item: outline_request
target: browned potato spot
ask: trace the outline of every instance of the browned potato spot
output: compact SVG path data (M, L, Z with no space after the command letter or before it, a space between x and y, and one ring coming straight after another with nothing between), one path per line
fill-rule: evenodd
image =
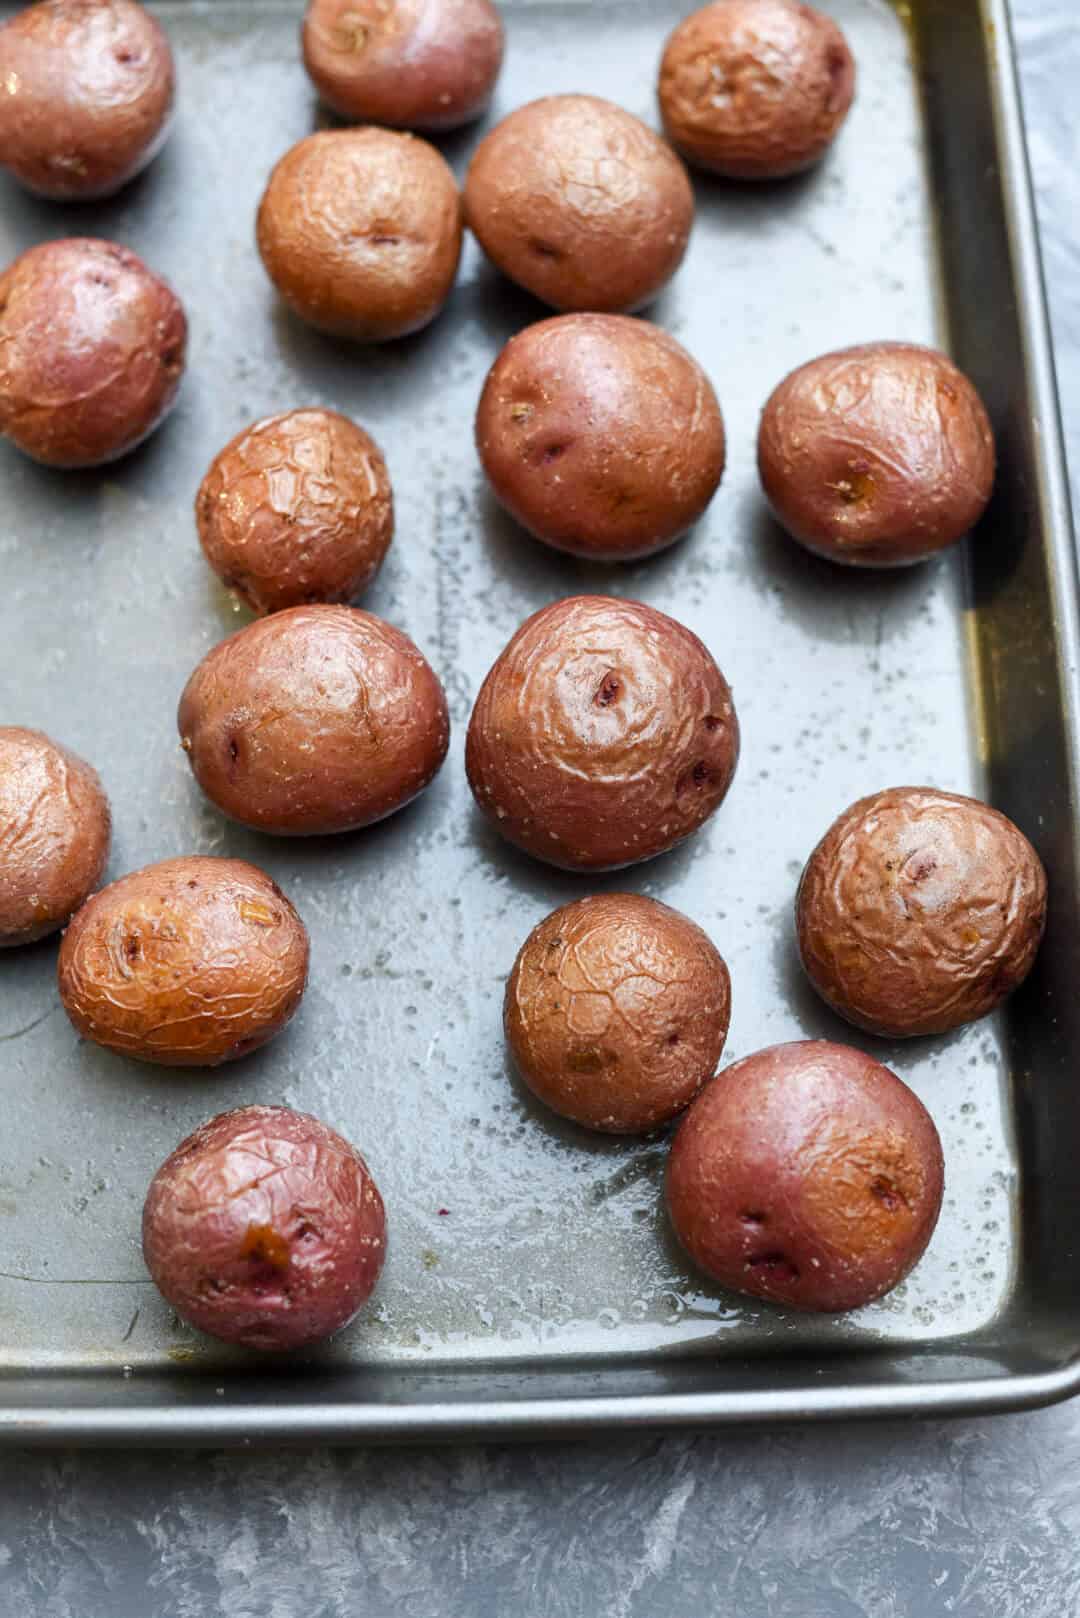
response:
M920 1100L888 1069L861 1051L822 1040L772 1046L728 1067L694 1102L676 1133L669 1162L666 1199L675 1232L695 1264L726 1287L801 1309L831 1312L860 1308L894 1288L919 1261L935 1228L943 1194L943 1156L936 1127Z
M560 550L598 559L632 560L655 552L676 541L703 513L720 483L725 459L725 436L719 404L705 372L673 338L646 322L617 315L577 314L558 317L529 327L510 340L489 372L476 417L476 441L485 472L500 502L536 537Z
M175 70L167 37L157 20L134 0L40 0L21 9L0 28L0 162L29 190L59 200L96 198L111 195L141 171L156 156L168 133L175 93Z
M739 731L730 689L704 644L680 623L641 603L601 596L576 596L559 601L526 619L485 678L471 716L466 745L466 770L475 799L505 838L539 858L568 869L597 870L631 864L666 851L699 828L724 800L738 759Z
M92 897L74 917L62 941L57 970L61 1000L79 1035L118 1052L150 1062L175 1066L211 1066L246 1055L279 1033L296 1013L306 986L309 949L307 931L294 908L268 876L244 861L192 856L164 861L127 875Z
M714 1072L722 1051L730 1016L730 981L726 965L705 933L681 913L645 897L623 893L588 897L554 911L532 931L518 955L506 988L504 1028L517 1068L528 1087L553 1110L585 1126L611 1133L639 1133L658 1128L684 1109Z
M501 67L505 40L501 18L491 0L310 0L302 31L304 63L323 100L341 116L353 122L380 124L415 130L447 130L474 120L486 109Z
M287 152L273 170L258 211L257 243L265 268L281 296L302 319L330 334L360 341L384 341L416 332L436 317L448 297L457 271L463 231L460 193L452 172L435 148L414 136L373 128L321 131L302 140Z
M686 171L673 151L637 118L607 100L585 95L560 95L536 100L510 114L483 139L472 159L465 185L466 220L486 254L504 274L556 309L631 312L652 300L678 269L687 248L694 212L693 194Z
M108 858L111 833L110 807L97 772L87 763L37 730L0 726L0 948L24 944L43 937L63 926L100 881Z
M826 354L791 373L772 394L762 415L757 452L762 485L778 519L792 536L813 551L837 562L874 567L913 564L959 540L980 519L992 492L995 473L994 439L986 411L974 386L942 353L906 343L877 343Z
M300 409L261 420L237 435L215 458L202 483L196 501L196 518L203 551L218 576L256 612L262 614L313 601L349 602L373 580L392 540L393 504L389 476L379 448L367 433L334 410Z
M663 55L659 80L659 103L665 130L670 140L689 161L706 170L739 180L766 180L794 174L815 164L828 149L848 114L855 90L855 64L842 32L832 20L800 0L715 0L686 18L671 35Z
M346 1325L371 1294L383 1264L386 1242L384 1204L364 1159L347 1141L314 1117L279 1106L245 1106L217 1116L184 1140L160 1167L149 1188L142 1216L143 1253L154 1282L174 1309L196 1327L225 1341L260 1350L284 1350L313 1344Z
M178 719L181 741L199 785L226 815L257 829L286 836L341 832L369 825L404 806L429 784L447 756L449 720L445 694L431 667L407 635L371 614L344 606L314 605L292 608L253 623L213 648L194 671L181 697Z
M802 961L815 988L834 1009L857 1026L890 1037L942 1033L989 1013L1026 978L1033 965L1045 927L1047 887L1043 864L1025 836L1004 815L977 800L926 788L893 788L858 801L837 819L810 857L801 879L796 906L796 924Z

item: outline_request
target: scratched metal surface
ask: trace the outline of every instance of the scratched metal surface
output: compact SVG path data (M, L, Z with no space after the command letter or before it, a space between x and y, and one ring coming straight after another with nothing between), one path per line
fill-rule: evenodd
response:
M177 415L137 456L99 473L58 477L0 449L4 596L0 672L5 718L49 730L97 763L116 808L112 874L183 851L240 855L265 866L295 900L313 933L312 987L290 1032L258 1057L205 1077L147 1069L78 1042L57 1005L50 943L0 960L0 1060L6 1121L0 1145L0 1367L109 1367L121 1378L179 1358L212 1369L233 1357L176 1322L145 1278L137 1243L141 1199L153 1168L182 1135L211 1112L246 1101L282 1101L315 1111L365 1150L389 1204L392 1250L375 1302L331 1350L333 1361L388 1365L580 1356L915 1342L972 1334L1006 1309L1017 1270L1014 1154L1001 1030L987 1022L948 1039L880 1049L931 1108L943 1136L949 1178L942 1221L919 1271L891 1297L850 1318L814 1321L738 1301L689 1274L657 1211L663 1144L599 1142L542 1114L507 1077L499 1026L502 982L522 937L550 907L586 890L504 848L474 813L461 766L464 726L479 680L520 619L552 598L584 588L634 595L682 618L709 643L733 685L745 744L733 792L712 824L679 852L613 879L685 909L711 932L733 972L734 1012L727 1060L779 1039L846 1032L805 988L792 960L789 917L797 871L817 836L849 800L883 785L912 780L980 792L960 557L894 575L846 575L791 548L762 511L752 464L758 408L791 365L827 348L883 335L940 341L932 210L908 38L884 0L832 0L861 65L861 95L834 156L808 180L750 193L701 184L698 225L685 268L651 313L695 352L716 382L730 433L730 464L721 493L693 536L663 558L625 570L594 568L543 552L500 516L484 493L471 441L471 414L487 366L509 334L542 311L494 277L470 244L448 313L424 336L376 352L343 348L302 328L277 305L252 247L253 211L271 163L319 117L296 56L297 4L164 5L183 83L179 128L152 172L113 203L65 211L3 188L0 259L51 234L94 231L129 243L174 282L192 318L190 369ZM455 732L446 770L418 805L365 835L300 843L266 839L229 825L199 797L175 741L173 710L185 676L210 645L243 621L200 560L190 512L195 487L215 449L252 417L310 402L350 412L383 444L396 488L397 539L366 605L404 627L429 654L449 688ZM540 4L511 8L511 49L494 116L536 93L578 87L586 53L592 85L649 118L656 57L676 4ZM445 146L460 167L478 131Z

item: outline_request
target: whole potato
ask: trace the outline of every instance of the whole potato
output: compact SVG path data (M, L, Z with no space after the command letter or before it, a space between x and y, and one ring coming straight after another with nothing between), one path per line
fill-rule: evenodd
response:
M801 0L715 0L684 19L669 38L661 64L658 93L663 124L668 138L689 161L706 170L738 180L769 180L798 173L822 159L852 107L855 87L855 64L841 29L829 18Z
M554 911L534 928L518 954L506 988L503 1026L517 1069L530 1089L556 1112L584 1126L610 1133L643 1133L658 1128L682 1111L717 1069L730 1019L730 978L723 959L702 929L676 910L644 896L617 893L588 897Z
M200 487L195 509L201 547L217 575L255 612L262 614L313 601L349 602L372 581L385 556L393 534L393 501L389 477L380 449L366 432L335 410L301 409L262 419L235 436L215 458Z
M561 599L531 616L518 630L486 676L473 709L466 742L466 769L475 800L505 838L538 858L574 871L610 869L651 858L690 836L719 807L730 785L738 757L739 731L730 689L704 644L683 625L642 603L600 596Z
M859 800L837 819L811 855L801 878L796 905L796 925L802 962L815 988L838 1013L860 1028L889 1037L939 1034L988 1014L1025 979L1033 966L1045 926L1048 882L1041 861L1023 833L1003 814L976 800L926 787L889 789Z
M724 1286L799 1309L834 1312L858 1308L884 1295L904 1279L924 1253L937 1222L943 1194L944 1166L938 1130L920 1100L890 1070L860 1051L823 1040L778 1045L755 1053L723 1071L694 1102L676 1133L670 1156L666 1190L668 1209L676 1234L695 1265Z
M63 926L99 883L108 858L111 835L110 807L97 772L81 758L36 730L0 725L0 948L24 944L41 938Z
M460 257L463 233L461 199L452 171L436 149L417 137L376 128L319 131L291 147L273 170L258 211L256 242L265 267L282 298L304 321L329 334L364 342L392 340L419 331L439 314L453 286Z
M303 58L309 74L324 101L338 114L352 121L428 131L450 130L480 117L491 97L503 59L504 33L498 9L488 0L310 0L302 29Z
M161 861L125 876L93 896L75 915L63 937L58 962L59 998L80 1036L125 1055L168 1066L212 1066L247 1055L281 1031L297 1011L307 982L309 946L305 924L274 882L259 869L241 860L192 856Z
M450 734L446 696L433 670L407 635L372 614L344 606L315 605L289 609L249 625L213 648L194 671L181 697L178 718L181 741L200 787L224 814L255 829L286 836L342 832L370 825L406 805L431 782L445 759Z
M560 550L590 558L631 561L673 544L702 514L720 483L725 461L725 436L719 404L705 372L675 340L652 324L622 316L584 313L557 317L526 328L507 343L488 374L476 417L476 441L485 472L500 502L536 537Z
M987 413L973 384L941 353L909 343L874 343L822 356L791 373L774 391L764 409L759 432L758 463L763 488L780 523L805 547L836 562L882 568L918 562L962 538L980 518L992 494L995 472L994 438Z
M82 237L47 242L26 251L0 276L0 433L35 460L61 468L97 466L128 453L157 427L174 405L184 367L188 327L182 306L169 287L133 253L112 243Z
M157 1170L145 1200L142 1224L143 1255L155 1284L175 1310L198 1329L230 1343L261 1350L287 1350L314 1344L349 1323L371 1294L383 1264L386 1247L384 1203L362 1155L341 1136L314 1117L284 1107L249 1105L218 1115L185 1139Z
M21 9L0 28L0 163L27 188L41 195L60 200L99 198L112 195L148 165L166 140L175 97L175 70L168 38L157 20L134 0L41 0Z
M466 221L488 257L508 277L555 309L632 312L653 300L683 262L695 213L692 188L682 162L654 132L624 109L593 95L548 96L515 110L484 137L471 160L464 191Z

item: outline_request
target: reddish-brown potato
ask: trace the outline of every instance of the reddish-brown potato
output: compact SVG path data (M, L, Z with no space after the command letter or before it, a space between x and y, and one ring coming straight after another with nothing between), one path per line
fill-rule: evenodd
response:
M689 836L719 807L729 787L738 757L739 731L730 689L705 645L683 625L642 603L600 596L579 596L558 601L526 619L488 673L473 708L466 744L466 770L476 801L505 838L537 857L569 870L614 869L656 856Z
M644 896L614 893L588 897L554 911L533 930L519 952L507 984L504 1008L505 1033L517 1068L527 1086L554 1111L587 1127L610 1133L644 1133L664 1125L684 1109L716 1070L730 1020L730 979L724 960L701 928L674 909Z
M888 1069L861 1051L822 1040L778 1045L754 1054L724 1070L694 1102L677 1131L670 1156L666 1190L669 1213L677 1236L695 1264L724 1286L796 1308L830 1313L858 1308L889 1292L911 1271L926 1249L941 1209L944 1173L941 1145L933 1120L915 1094Z
M282 1030L295 1014L306 987L309 951L307 930L291 903L265 873L242 860L189 856L162 861L127 875L96 894L76 913L62 940L57 971L62 1004L80 1036L125 1055L169 1066L214 1066L249 1054Z
M1026 978L1034 963L1046 922L1047 884L1042 862L1022 832L1003 814L976 800L925 787L890 789L859 800L837 819L812 854L802 875L796 905L796 927L803 964L817 991L841 1016L872 1033L895 1037L942 1033L989 1013Z
M213 648L193 673L182 695L178 716L181 741L200 787L225 814L258 830L283 835L333 833L357 829L384 818L416 797L438 773L448 749L449 721L445 693L430 666L407 635L372 614L344 606L314 605L289 609L253 623Z
M706 170L739 180L769 180L800 172L822 159L852 107L855 87L855 63L842 31L831 19L800 0L715 0L687 17L672 33L662 57L658 94L663 124L669 139L689 161Z
M159 23L136 0L41 0L20 10L0 28L0 163L26 187L44 196L60 200L98 198L113 194L147 166L167 137L175 93L175 70L168 38Z
M265 614L308 602L349 602L372 581L385 556L393 534L393 502L389 477L380 449L365 431L336 411L309 408L266 418L237 434L215 458L198 491L195 510L201 546L216 574L256 613Z
M62 927L99 883L108 858L111 834L110 806L96 771L84 760L36 730L4 726L0 728L0 948L33 942Z
M764 490L781 525L807 548L834 561L872 568L915 563L962 538L979 520L992 493L995 471L994 439L987 413L973 384L941 353L909 343L874 343L822 356L791 373L774 391L763 410L757 460Z
M89 467L111 461L129 452L159 425L173 405L184 368L187 326L183 308L171 290L133 253L112 243L82 237L48 242L24 252L0 277L0 433L37 461L63 468Z
M505 35L498 9L488 0L310 0L301 35L305 66L323 100L338 114L352 121L428 131L449 130L476 119L488 105L501 67Z
M693 221L694 201L689 179L679 158L652 130L618 106L594 96L562 95L536 100L510 114L483 139L471 161L465 185L466 220L486 254L503 273L555 309L630 312L649 303L676 272L684 257Z
M593 559L630 560L654 553L673 543L701 516L720 483L726 455L723 422L715 392L701 367L673 338L645 321L614 315L585 313L556 317L527 328L509 341L488 374L476 417L476 442L485 472L500 502L536 537L558 549Z
M402 337L425 327L440 312L452 288L460 256L463 230L460 194L452 172L436 148L413 136L375 128L323 131L304 138L287 152L273 170L258 211L257 243L265 268L283 299L305 321L327 333L359 341L378 342Z
M314 1117L284 1107L251 1105L220 1114L185 1139L157 1170L146 1197L142 1223L143 1256L155 1284L176 1311L198 1329L230 1343L261 1350L295 1349L316 1343L347 1324L372 1294L387 1250L382 1197L361 1154L341 1136Z

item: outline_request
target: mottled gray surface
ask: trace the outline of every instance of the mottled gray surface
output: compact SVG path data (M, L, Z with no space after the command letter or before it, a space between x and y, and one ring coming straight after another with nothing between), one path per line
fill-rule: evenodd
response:
M497 1618L728 1618L1069 1618L1080 1609L1080 1405L977 1424L888 1426L508 1449L352 1454L6 1456L0 1486L0 1615L76 1618ZM1080 52L1076 0L1014 0L1074 483L1080 475L1080 129L1074 116Z

